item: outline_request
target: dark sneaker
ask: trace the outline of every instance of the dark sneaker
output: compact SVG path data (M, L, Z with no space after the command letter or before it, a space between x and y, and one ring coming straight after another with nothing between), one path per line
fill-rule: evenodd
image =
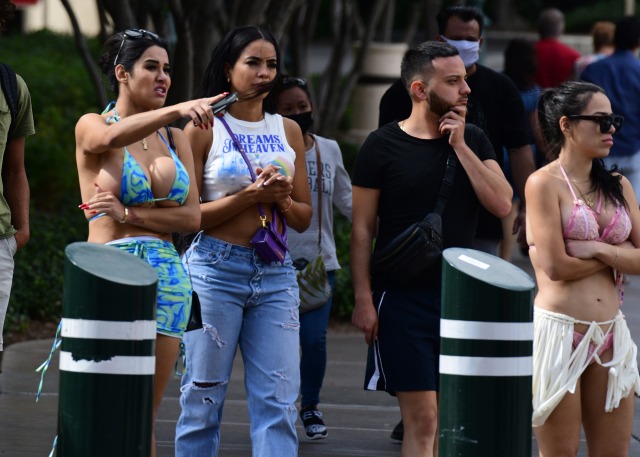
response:
M395 427L392 432L390 436L392 442L398 443L402 443L404 431L402 419Z
M327 437L328 431L322 419L322 413L316 409L317 405L311 405L313 406L306 407L301 410L300 415L305 431L307 438L312 440L323 439Z

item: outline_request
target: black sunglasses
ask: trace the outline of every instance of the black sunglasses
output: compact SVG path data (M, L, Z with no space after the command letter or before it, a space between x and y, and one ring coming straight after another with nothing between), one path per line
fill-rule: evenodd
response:
M118 59L120 53L123 47L126 38L135 39L133 40L147 37L156 43L159 43L160 39L159 35L153 32L147 30L141 29L129 29L124 32L121 44L114 60L114 66L116 66Z
M298 77L290 77L286 76L288 77L283 77L282 82L282 86L287 87L306 87L307 83L306 79Z
M624 117L620 115L571 115L567 117L570 119L588 120L599 123L601 133L607 133L610 131L612 124L616 132L620 131L624 121Z

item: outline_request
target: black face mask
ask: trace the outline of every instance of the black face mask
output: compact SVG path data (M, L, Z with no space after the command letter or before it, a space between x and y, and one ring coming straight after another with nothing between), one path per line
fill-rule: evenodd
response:
M308 111L300 114L288 115L284 116L296 122L300 127L303 135L306 134L310 127L313 123L312 111Z

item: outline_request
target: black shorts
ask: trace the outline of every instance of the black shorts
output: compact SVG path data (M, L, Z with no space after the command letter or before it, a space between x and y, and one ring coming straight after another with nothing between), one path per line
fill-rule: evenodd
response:
M379 322L378 331L378 340L370 346L365 379L365 390L382 390L391 393L406 391L439 391L440 318L441 302L440 288L413 288L405 290L400 289L373 291L373 301L378 313Z

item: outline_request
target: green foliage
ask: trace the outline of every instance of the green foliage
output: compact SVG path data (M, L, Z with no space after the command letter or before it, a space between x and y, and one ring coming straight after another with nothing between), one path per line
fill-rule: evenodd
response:
M608 20L614 22L624 15L624 2L620 0L599 0L601 1L582 2L574 9L565 13L566 23L566 28L569 33L584 33L589 34L592 26L596 21L601 21ZM640 11L640 2L636 1L636 11Z
M2 36L2 60L10 64L26 81L31 95L36 132L34 136L27 138L26 155L26 166L31 190L32 206L39 210L53 211L60 207L62 199L74 198L79 201L79 190L75 158L75 143L74 132L75 124L83 113L99 111L86 70L77 52L72 37L45 31L24 35ZM94 41L91 46L97 51L98 44Z
M334 215L334 235L336 243L338 261L342 268L336 272L335 281L335 288L333 297L331 314L333 318L340 320L349 320L354 306L354 297L351 272L349 258L351 224L349 220L336 211Z
M61 312L64 258L64 248L72 242L86 240L87 222L74 201L65 201L61 206L61 211L55 214L32 210L30 223L31 229L31 238L28 244L16 254L14 277L5 330L16 330L22 327L28 319L42 320L46 321L59 319Z
M331 312L332 318L340 320L350 320L354 305L354 297L350 261L350 246L351 224L349 220L337 211L334 211L334 234L336 245L338 260L342 268L336 272L335 283L335 288ZM351 174L357 153L360 146L354 143L340 142L340 147L343 157L344 164L347 171Z
M26 139L25 161L31 192L31 238L26 247L17 254L11 298L4 330L19 330L28 319L59 320L62 291L64 249L70 242L86 240L87 225L82 213L77 207L80 197L75 159L74 125L82 114L98 110L87 73L79 57L71 37L43 31L25 35L2 35L2 53L0 60L11 65L26 81L31 95L36 134ZM90 44L97 53L98 43L94 41Z

